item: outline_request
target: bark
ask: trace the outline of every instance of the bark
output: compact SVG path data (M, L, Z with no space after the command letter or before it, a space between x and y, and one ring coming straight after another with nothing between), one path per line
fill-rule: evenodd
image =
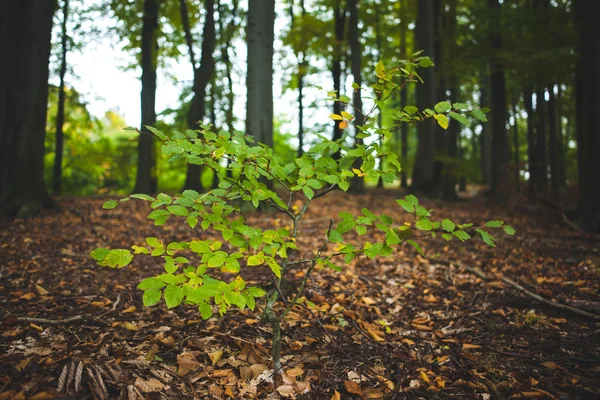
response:
M516 107L517 99L513 98L512 103L512 112L514 121L513 128L513 146L514 148L513 153L514 171L514 175L515 185L517 192L520 192L520 164L519 157L520 159L519 148L519 143L518 120L518 116Z
M16 2L8 1L0 2L0 148L2 152L0 159L0 215L33 216L43 208L54 206L53 202L46 190L43 177L44 163L44 145L47 109L49 60L54 2L48 1L24 0Z
M481 130L479 143L480 153L480 163L482 182L485 185L490 184L491 178L491 150L490 131L489 126L490 122L481 122ZM489 74L486 67L482 72L480 78L480 107L482 108L490 106L490 83Z
M67 69L67 58L68 46L67 25L69 10L69 0L63 0L63 9L62 7L63 20L61 26L61 62L59 74L60 81L59 86L58 100L56 120L56 138L55 153L53 171L52 194L56 196L60 194L61 190L62 176L62 167L64 147L64 134L63 130L65 119L65 84L64 80Z
M461 127L460 123L454 120L450 120L447 132L446 146L447 156L454 161L454 165L458 165L458 143ZM448 39L448 43L456 42L456 16L457 0L447 0L448 11L443 28L443 37ZM442 190L442 198L449 200L457 200L456 186L457 180L455 171L455 167L451 165L445 167ZM448 79L450 94L450 103L456 103L459 90L458 76L453 71ZM446 62L450 62L453 58L451 45L445 45L444 53Z
M156 88L158 41L157 42L158 30L159 0L145 0L144 5L141 50L142 83L141 96L141 132L138 143L138 150L137 171L134 192L150 194L157 192L156 153L154 137L145 127L155 125L156 121L155 105L156 101Z
M490 42L491 40L492 55L490 62L491 74L490 78L491 84L491 115L492 121L491 126L492 164L490 185L490 189L493 196L497 198L505 197L503 195L507 179L506 174L506 167L509 161L508 152L508 138L506 128L507 102L506 102L504 66L499 58L498 53L503 49L501 34L501 8L499 0L489 0L488 5L490 9L494 14L492 17Z
M360 34L358 26L358 11L357 0L348 0L347 3L349 13L348 36L351 54L351 71L355 83L360 87L362 86L361 69L361 61L362 55L360 41ZM356 89L353 91L354 125L355 137L354 146L358 146L363 145L363 139L358 137L361 132L359 127L364 125L364 116L362 110L362 100L361 89ZM362 193L364 190L364 181L362 177L355 176L352 180L351 185L351 189L352 193ZM360 168L362 162L355 162L354 168Z
M405 167L408 163L408 132L409 126L407 123L403 123L401 127L401 163L402 167L401 176L401 188L407 188L408 186L407 175ZM406 37L408 33L406 19L401 16L400 29L400 37L401 57L406 58L408 53ZM400 109L403 109L407 105L408 89L406 86L400 91ZM406 6L406 2L402 1L401 10Z
M436 124L432 119L417 125L417 147L413 172L412 190L430 195L434 190L434 165ZM424 54L430 56L434 54L435 48L434 27L435 23L434 18L434 14L435 0L420 0L418 3L418 13L416 31L417 48L424 50ZM430 107L435 104L436 92L436 72L434 68L427 68L419 72L425 83L417 86L417 108L422 109Z
M549 96L549 100L547 104L548 128L549 139L548 146L549 150L548 154L549 158L550 176L550 193L552 201L557 201L559 194L559 173L558 150L559 146L558 142L557 123L557 109L556 96L554 92L554 85L550 85L548 88Z
M600 80L598 74L600 70L600 30L597 25L596 19L600 12L600 2L592 2L580 0L574 2L576 20L579 32L579 58L576 71L576 107L578 111L577 126L577 148L579 180L578 218L576 223L588 232L600 232L600 181L597 176L600 166L600 158L597 154L600 150L600 131L596 120L598 111L600 107Z
M207 87L213 75L215 66L213 55L216 41L214 10L214 0L206 0L204 4L205 6L205 21L203 29L203 33L202 50L200 64L197 69L193 49L193 40L189 24L188 11L186 0L180 0L182 20L191 61L194 73L193 84L193 96L187 116L187 122L189 129L197 129L205 116L206 110L206 97ZM199 165L188 164L184 185L183 189L191 189L199 191L203 190L201 182L201 169Z
M536 163L537 172L536 191L544 197L546 196L548 187L547 182L547 141L546 137L547 133L547 103L545 99L545 88L539 88L536 93L536 149Z
M272 147L273 143L273 91L272 87L273 69L273 53L275 5L274 0L249 0L247 33L248 63L246 82L247 90L246 121L246 133L254 137L256 141Z
M298 147L297 154L300 158L304 152L303 148L304 146L304 126L303 122L304 118L304 95L303 91L304 87L304 77L306 73L307 66L306 57L304 52L300 52L298 55L297 75L298 93ZM305 0L300 0L301 15L303 19L306 15ZM294 26L295 21L293 9L294 1L292 0L290 8L292 30ZM304 37L304 30L301 30L300 34Z
M534 117L532 99L532 93L530 88L526 88L524 91L524 102L527 115L527 121L528 161L528 165L529 177L528 182L529 194L535 197L535 191L536 183L539 179L537 176L538 173L537 164L536 139L534 125Z
M562 103L562 95L561 84L557 85L558 91L556 97L556 118L557 130L558 172L559 188L566 186L566 177L565 173L568 144L567 135L568 130L563 128L561 116L563 111L561 107Z
M346 14L346 10L341 5L341 1L338 0L334 9L334 31L336 43L334 50L332 68L332 74L334 90L337 96L341 95L342 56L343 52L344 30ZM342 138L342 129L339 128L339 121L334 121L333 135L332 140L335 141ZM333 113L339 115L342 110L342 103L336 101L333 105Z

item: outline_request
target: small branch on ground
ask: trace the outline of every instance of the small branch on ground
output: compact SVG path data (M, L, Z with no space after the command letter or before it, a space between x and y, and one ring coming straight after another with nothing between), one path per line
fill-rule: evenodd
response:
M68 324L69 323L76 322L84 320L85 315L79 315L71 317L64 319L54 319L56 320L42 318L26 317L17 317L17 321L21 322L36 323L52 325Z

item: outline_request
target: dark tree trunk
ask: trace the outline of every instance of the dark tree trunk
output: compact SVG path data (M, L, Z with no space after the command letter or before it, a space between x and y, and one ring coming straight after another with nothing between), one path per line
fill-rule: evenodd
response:
M579 58L576 71L576 105L578 112L577 117L577 145L579 181L578 222L581 227L590 232L600 232L600 180L597 175L600 170L600 130L596 121L598 111L600 107L600 81L598 73L600 69L600 29L598 29L597 17L600 13L600 2L592 1L575 0L575 16L579 32Z
M2 152L0 159L0 215L33 216L43 208L55 205L47 192L44 183L44 145L47 111L49 59L50 53L54 1L21 0L0 2L0 148Z
M491 150L490 137L489 122L481 122L481 130L479 143L480 153L480 163L482 182L485 185L490 184L491 178ZM483 69L480 78L480 107L482 108L490 106L489 93L489 77L487 69Z
M561 116L563 115L562 102L562 95L561 84L557 85L558 91L556 97L556 104L557 114L556 116L557 132L558 169L558 174L559 188L566 186L566 161L568 145L567 134L568 130L563 128L562 120Z
M304 118L304 76L305 76L307 67L306 56L304 52L300 52L298 55L297 75L298 95L298 147L297 154L300 158L304 153L304 126L303 122ZM295 21L293 8L295 2L291 0L290 11L292 30L294 27ZM303 19L306 15L305 0L300 0L301 15ZM302 43L304 43L304 29L300 33L302 37Z
M401 163L402 167L401 174L401 182L400 184L403 189L408 187L407 175L405 167L408 165L408 133L409 125L406 123L402 123L400 132L401 138ZM407 39L406 37L408 33L407 24L405 20L407 18L401 16L400 29L400 45L401 57L407 57L408 52L407 45ZM406 86L402 88L400 95L400 109L403 109L407 104L408 87ZM406 6L406 2L402 1L401 10Z
M517 192L520 192L520 164L519 157L520 159L519 148L519 141L518 120L518 116L516 107L517 99L513 97L512 102L512 112L514 121L513 128L513 149L514 175L515 185Z
M549 96L549 100L547 104L548 114L547 112L548 122L548 127L549 141L548 145L549 151L550 181L550 193L552 201L558 201L559 195L559 172L558 151L557 116L557 109L556 96L554 92L554 85L550 85L548 88Z
M144 5L141 52L142 81L141 100L141 133L139 137L137 171L134 192L151 194L157 192L156 151L154 137L145 127L155 125L156 121L156 111L155 111L158 43L157 39L158 31L159 0L145 0Z
M528 183L529 192L530 196L535 196L536 187L539 180L538 176L536 142L536 138L534 126L535 126L535 117L533 111L532 96L532 92L530 88L526 88L524 91L524 103L527 114L527 138L528 148L527 152L528 158L528 170L529 174Z
M358 8L357 4L358 0L348 0L347 3L349 13L348 30L348 38L351 54L351 70L355 83L360 87L362 86L361 69L361 61L362 55L360 43L360 34L358 26ZM354 124L355 135L354 146L359 146L363 144L363 139L357 136L361 133L359 126L364 125L364 118L362 110L362 94L361 89L355 89L353 92ZM362 193L364 190L364 181L362 177L355 176L352 180L351 185L351 189L352 193ZM353 168L360 168L361 162L356 162Z
M547 103L545 99L545 88L539 88L536 93L536 151L537 171L536 175L538 179L536 187L537 192L544 197L547 195L548 184L547 183L548 179L547 156L547 119Z
M493 13L491 27L491 40L492 56L490 62L491 75L490 79L491 83L491 116L492 120L491 127L492 162L490 186L491 193L497 198L502 197L502 193L507 179L505 171L509 161L508 152L508 138L506 128L507 102L506 102L504 66L500 60L498 53L502 50L501 27L501 8L499 0L488 0L488 6Z
M187 116L187 124L190 129L198 129L205 115L207 87L213 74L215 65L213 55L216 39L214 13L214 0L205 0L205 20L203 31L202 51L200 64L197 69L193 49L193 40L189 24L188 11L186 0L180 0L181 15L190 57L194 73L193 84L193 96ZM202 190L201 177L202 172L199 165L188 164L186 176L183 189Z
M450 119L447 134L446 147L448 158L455 160L454 165L446 166L443 180L442 197L448 200L457 200L456 185L457 181L455 167L458 163L458 143L461 127L459 122ZM445 55L445 61L449 63L453 59L452 50L452 43L456 41L456 16L457 0L447 0L448 11L444 20L443 31L442 35L446 40L443 51ZM448 80L450 93L450 103L456 103L459 90L458 75L452 72Z
M344 46L344 28L346 15L346 10L341 5L341 1L338 0L334 9L334 31L336 43L333 53L332 74L334 90L337 96L341 95L342 57ZM342 138L342 130L339 126L339 121L334 121L333 135L332 140L338 140ZM333 105L333 113L339 115L342 110L342 103L336 101Z
M52 193L55 197L61 193L62 173L62 167L64 147L64 137L63 128L65 120L65 84L64 80L67 69L67 55L68 47L67 25L69 9L69 0L63 0L63 9L62 7L63 20L61 26L61 62L59 76L60 81L59 86L58 100L56 120L56 139L55 154L53 170Z
M434 185L434 170L435 138L436 126L435 121L430 120L417 125L417 148L413 172L412 190L430 195L435 190ZM416 34L417 48L424 50L424 54L430 56L434 55L435 39L434 35L435 23L435 0L420 0L418 3L418 12L416 30ZM422 109L430 107L435 104L436 92L436 72L434 68L427 68L419 73L426 83L417 86L417 108Z

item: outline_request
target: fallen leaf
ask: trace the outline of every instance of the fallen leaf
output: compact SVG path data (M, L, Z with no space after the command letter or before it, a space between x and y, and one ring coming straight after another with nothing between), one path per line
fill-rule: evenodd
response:
M557 364L553 362L549 361L545 362L543 362L542 365L550 369L560 369L560 366Z
M122 311L122 313L132 313L136 311L137 310L136 306L131 306L127 308Z
M181 376L184 376L191 371L195 370L200 364L194 355L188 352L183 352L177 356L178 371Z
M121 324L124 328L130 331L139 331L140 329L138 326L131 322L127 322L127 321Z
M211 361L213 366L218 362L223 354L223 349L218 349L208 352L208 355Z
M290 369L286 371L285 371L288 376L295 377L300 376L304 374L304 369L298 366L295 367Z
M334 390L334 395L332 396L330 400L341 400L341 394L336 390Z
M137 377L134 384L141 391L145 393L156 392L162 390L165 386L161 381L155 378L151 378L147 380Z
M357 383L353 381L347 380L343 382L346 389L349 393L354 394L361 395L362 393L362 391Z
M479 349L482 347L479 345L472 344L466 343L464 343L462 347L463 350L474 349Z
M427 374L423 371L419 371L419 375L421 379L427 383L431 383L431 380Z
M39 285L37 285L35 286L36 290L40 296L44 296L48 294L49 293L46 289Z
M32 292L30 292L28 293L23 295L19 297L20 299L29 300L33 299L35 296L36 295Z

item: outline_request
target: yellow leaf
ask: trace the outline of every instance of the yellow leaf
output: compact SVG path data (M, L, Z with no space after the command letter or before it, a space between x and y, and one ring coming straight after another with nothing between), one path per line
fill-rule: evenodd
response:
M406 344L410 346L416 345L415 344L415 342L409 339L405 338L404 337L401 341Z
M560 369L560 366L553 362L549 361L547 362L543 362L542 365L550 369Z
M419 371L419 375L421 379L427 383L431 383L431 380L427 374L423 371Z
M127 308L122 311L122 313L132 313L136 311L137 310L136 306L131 306Z
M30 292L28 293L21 296L20 295L20 299L29 300L33 299L35 296L36 295L32 292Z
M46 289L39 285L36 285L36 290L40 296L44 296L48 294L48 291Z
M339 124L339 128L341 129L345 129L349 126L347 121L341 121Z
M41 332L42 330L43 332L43 328L35 324L31 323L29 326L32 328L37 330Z
M354 119L354 116L353 116L347 112L345 111L341 111L341 114L346 120L351 121Z
M213 366L218 362L223 354L223 350L222 349L218 349L208 353L208 355L211 360Z
M334 120L338 120L343 121L344 118L341 115L337 114L332 114L334 113L330 114L330 118Z
M334 395L332 396L330 400L341 400L341 394L336 390L334 390Z
M138 326L131 322L123 322L122 325L124 328L130 331L139 331L140 328Z

